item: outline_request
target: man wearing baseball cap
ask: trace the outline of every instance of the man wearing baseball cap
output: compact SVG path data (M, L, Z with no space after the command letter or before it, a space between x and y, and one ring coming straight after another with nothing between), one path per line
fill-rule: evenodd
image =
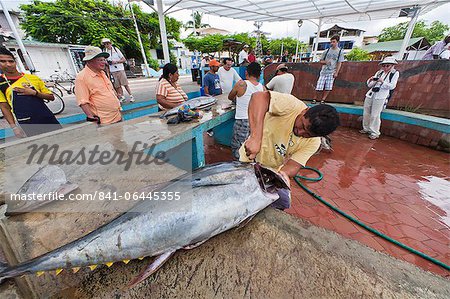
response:
M111 82L104 71L109 54L97 47L89 46L85 50L85 56L82 60L86 62L85 68L77 75L75 83L75 89L76 99L78 104L87 116L86 120L100 124L110 124L118 122L122 120L120 103L113 86Z
M218 70L220 66L220 64L217 60L213 59L209 62L210 71L204 76L203 81L203 85L205 93L205 94L214 96L222 94L222 89L220 83L220 79L217 73Z
M266 85L267 89L272 90L277 92L291 94L293 87L295 79L293 75L290 73L288 73L288 69L286 65L284 63L277 66L275 76Z
M239 52L239 56L238 60L239 66L247 66L249 63L248 57L248 53L249 45L244 45L244 46L240 53Z
M123 92L122 85L126 89L130 97L130 102L134 102L134 98L131 92L123 63L126 62L126 59L122 53L117 47L113 46L111 40L107 38L102 38L101 42L103 46L103 51L109 54L107 61L109 66L109 70L111 74L114 79L113 85L121 102L125 102L125 97Z

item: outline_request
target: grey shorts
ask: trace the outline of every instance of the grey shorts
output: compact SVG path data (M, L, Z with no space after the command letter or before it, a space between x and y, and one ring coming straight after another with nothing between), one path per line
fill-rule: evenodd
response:
M242 145L248 137L250 128L249 127L249 123L247 119L236 119L233 128L233 133L231 143L232 153L234 158L238 160L239 160L239 150Z
M118 88L122 86L129 85L126 75L125 71L123 70L115 72L111 72L111 76L112 75L114 79L114 83L113 84L114 88Z

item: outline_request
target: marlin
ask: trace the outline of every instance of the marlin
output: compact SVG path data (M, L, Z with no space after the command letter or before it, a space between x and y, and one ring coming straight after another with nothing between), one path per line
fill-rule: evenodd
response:
M247 164L234 162L214 164L199 169L190 174L182 176L155 189L149 187L146 191L151 190L153 194L165 194L169 192L179 192L178 200L167 201L144 200L129 211L83 237L54 250L30 260L11 267L4 264L0 264L0 283L5 279L32 273L40 275L47 271L53 271L58 274L65 269L76 272L82 267L90 267L92 271L99 265L103 264L109 267L116 262L122 261L127 263L131 260L149 256L156 257L150 265L128 285L131 287L139 283L157 271L177 250L195 248L218 234L247 223L258 213L279 198L278 193L281 189L289 189L289 185L279 173L258 164Z

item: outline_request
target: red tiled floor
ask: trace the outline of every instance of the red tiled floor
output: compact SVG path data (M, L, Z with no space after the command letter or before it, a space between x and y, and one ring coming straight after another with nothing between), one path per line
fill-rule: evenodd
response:
M352 129L340 128L332 135L334 152L323 152L311 158L307 165L319 169L324 175L324 179L316 183L309 182L305 185L323 198L347 213L387 235L447 264L450 264L450 229L448 205L439 207L439 200L448 203L449 198L434 200L438 191L445 195L449 182L449 156L445 153L418 146L392 138L383 136L377 140L371 140ZM450 272L357 226L328 208L306 193L292 181L292 207L285 212L308 220L315 225L335 231L346 237L354 239L378 251L386 253L443 276L450 277ZM204 137L207 163L231 160L231 152L228 148L215 145L211 137ZM314 176L309 171L301 175ZM436 177L441 185L436 185Z

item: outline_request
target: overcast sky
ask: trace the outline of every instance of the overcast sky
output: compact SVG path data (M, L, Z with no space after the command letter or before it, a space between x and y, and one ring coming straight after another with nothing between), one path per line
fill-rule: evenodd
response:
M214 27L227 30L233 33L246 32L251 32L255 29L253 22L249 22L238 20L218 17L210 15L204 15L203 22L208 24ZM367 22L338 23L338 25L345 27L362 29L366 31L365 36L378 35L383 28L397 24L409 20L408 18L399 18L395 19L379 20ZM296 20L287 22L270 22L263 23L262 31L269 33L269 38L278 38L290 36L296 39L298 29ZM430 23L433 21L438 20L450 26L450 3L443 5L432 11L424 15L419 16L419 20L424 20ZM309 41L309 37L313 35L317 30L317 26L310 22L305 21L300 31L300 40L305 42ZM168 15L185 23L191 19L191 11L184 10ZM19 4L30 3L30 0L2 0L11 8L17 8ZM144 11L152 12L153 11L144 4L140 4ZM324 24L323 29L330 28L333 24ZM112 2L118 2L118 0L109 0ZM53 1L51 0L43 0L46 1Z

